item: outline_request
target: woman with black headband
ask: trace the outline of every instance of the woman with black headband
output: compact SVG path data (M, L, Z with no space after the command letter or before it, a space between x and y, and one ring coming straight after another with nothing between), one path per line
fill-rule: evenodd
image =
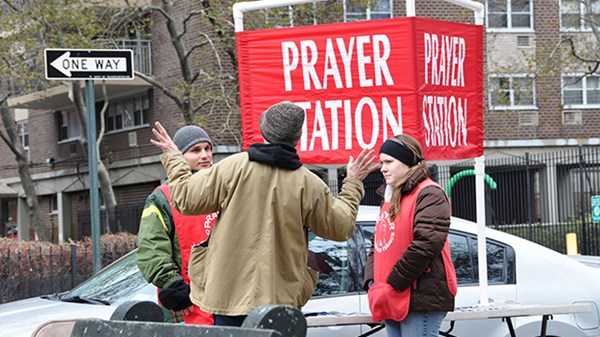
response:
M422 147L416 139L407 135L398 135L385 141L379 152L381 168L386 183L385 198L372 239L373 247L369 255L365 272L365 288L368 292L369 302L374 321L384 321L388 337L414 337L425 336L437 337L441 323L447 312L454 310L454 299L457 289L456 277L450 254L447 238L450 224L450 206L446 195L442 188L429 177L429 173L422 155Z

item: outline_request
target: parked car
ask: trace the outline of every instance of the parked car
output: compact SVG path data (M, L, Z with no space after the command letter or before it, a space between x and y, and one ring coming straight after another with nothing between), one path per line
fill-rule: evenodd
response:
M591 267L600 268L600 256L580 255L570 255L568 256L572 259L580 262Z
M490 302L511 300L526 305L537 305L591 303L592 313L564 315L556 315L548 322L547 335L561 337L600 336L600 269L589 267L566 256L523 239L490 229L486 229L488 270ZM34 329L45 321L54 319L95 318L108 319L120 303L130 300L156 300L156 289L145 281L136 266L134 251L113 263L71 291L61 294L32 298L0 305L1 336L30 336ZM320 273L318 286L312 298L303 309L304 314L311 315L327 313L369 313L367 295L361 290L362 272L378 212L378 207L361 206L358 217L356 234L346 242L333 242L311 235L309 245L309 264ZM453 218L449 237L459 285L456 305L461 307L476 305L481 297L478 282L476 224L462 219ZM508 337L509 333L506 324L499 319L456 322L451 334L463 337L481 337L484 330L486 337ZM370 330L369 325L351 325L308 329L308 337L358 336ZM539 335L541 317L520 317L512 320L518 336L535 336ZM380 331L372 336L385 336L385 331ZM449 326L446 321L442 326L442 330L447 330Z

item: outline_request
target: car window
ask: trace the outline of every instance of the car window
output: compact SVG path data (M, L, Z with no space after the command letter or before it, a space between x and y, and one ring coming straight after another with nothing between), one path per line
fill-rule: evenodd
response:
M362 277L364 268L366 261L366 251L364 235L358 223L357 229L352 237L345 242L338 242L327 240L309 233L309 245L308 266L319 272L318 284L313 296L337 295L359 291L362 286Z
M478 284L478 268L477 245L477 239L475 235L457 231L451 229L449 235L451 254L457 277L457 281L459 285L473 285ZM515 259L514 250L511 246L489 239L486 240L488 272L488 280L489 284L516 284L515 271ZM363 231L367 240L367 253L371 248L371 243L369 239L374 234L374 223L372 224L363 224Z
M145 287L148 283L143 277L138 268L135 259L135 255L136 249L116 261L69 292L61 300L68 300L76 297L104 301L110 303L123 299L136 293L141 289Z
M363 232L367 242L366 243L366 249L369 253L372 247L371 237L373 236L375 227L375 223L374 222L372 223L363 223L362 226Z
M488 276L488 282L491 284L516 284L515 269L515 257L514 250L511 246L489 239L486 242ZM472 236L470 239L472 243L472 250L474 265L476 267L478 263L477 248L477 242L476 237ZM478 280L478 268L475 268L475 275Z
M478 263L477 240L476 236L471 234L451 230L449 237L452 258L455 268L457 279L459 285L473 285L478 284ZM488 280L489 284L515 284L515 266L514 249L510 246L487 238L486 242L487 258Z
M346 242L336 242L323 239L315 236L309 242L308 266L319 273L318 284L313 296L331 295L343 293L347 291L347 285L345 281L347 273L348 251Z
M452 259L455 269L458 284L470 284L477 281L477 279L474 273L474 265L470 251L470 247L466 236L450 233L449 236L450 247Z

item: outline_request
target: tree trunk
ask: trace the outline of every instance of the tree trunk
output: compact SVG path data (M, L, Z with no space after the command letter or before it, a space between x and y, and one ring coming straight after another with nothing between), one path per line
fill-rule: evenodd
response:
M48 233L43 218L41 209L35 188L35 184L31 176L27 159L25 155L25 151L18 135L16 124L13 117L10 112L5 98L0 101L0 111L5 133L0 134L1 137L14 154L22 187L26 196L26 200L29 213L30 221L40 241L48 241Z
M49 241L49 236L41 212L42 212L37 194L35 190L35 184L30 173L28 164L25 158L21 158L17 157L17 161L19 169L19 176L21 180L22 187L26 196L26 200L28 208L30 220L39 240L42 241Z
M111 183L109 173L102 161L98 160L98 172L99 184L102 196L104 201L105 207L106 216L105 229L104 233L110 233L111 231L109 224L116 224L116 230L120 232L120 225L115 223L117 221L115 212L117 203Z
M87 128L89 122L87 117L88 115L86 106L80 84L77 82L74 83L68 84L69 92L69 97L74 104L75 108L79 115L81 123L82 129L80 140L84 150L88 157L88 161L93 160L97 160L98 175L100 191L104 202L106 213L106 220L104 228L104 233L111 233L109 223L115 223L116 219L115 209L117 204L109 173L100 156L100 146L104 133L104 117L108 104L108 99L105 85L102 86L104 99L104 105L100 113L100 123L99 134L96 142L97 154L97 158L90 158L87 152L87 145L88 141Z

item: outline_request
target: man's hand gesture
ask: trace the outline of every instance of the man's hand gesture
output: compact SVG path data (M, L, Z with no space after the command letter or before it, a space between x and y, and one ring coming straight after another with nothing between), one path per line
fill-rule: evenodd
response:
M363 149L356 159L355 161L351 155L349 161L347 165L347 178L352 178L362 180L370 173L379 167L379 163L373 149Z
M172 140L168 133L161 124L157 121L155 124L155 128L151 129L157 140L151 139L150 142L154 145L160 149L164 152L171 150L179 150L175 144Z

